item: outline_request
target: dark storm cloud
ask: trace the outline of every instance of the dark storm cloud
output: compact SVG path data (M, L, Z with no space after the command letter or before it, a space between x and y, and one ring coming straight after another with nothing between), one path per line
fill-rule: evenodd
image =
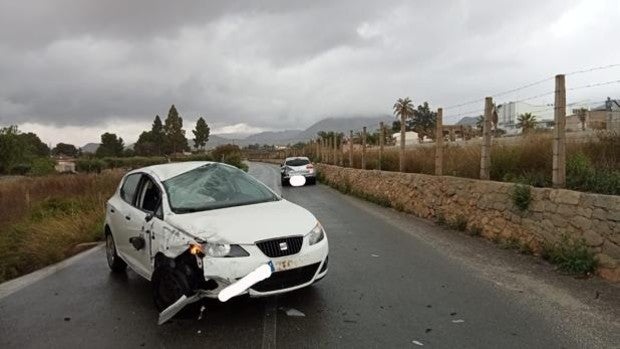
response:
M577 67L599 65L600 59L584 53L580 46L586 43L591 53L605 46L607 57L618 57L618 49L611 53L604 36L618 31L619 24L600 20L601 14L620 13L620 6L613 1L437 1L425 3L408 1L182 1L12 1L0 0L0 124L28 122L51 125L93 126L120 119L136 123L148 123L155 114L165 114L170 104L175 103L188 121L204 114L211 123L222 125L242 123L270 129L303 127L325 116L336 115L389 113L394 98L411 95L416 103L428 100L435 105L446 105L499 90ZM579 31L573 30L573 20L579 24Z

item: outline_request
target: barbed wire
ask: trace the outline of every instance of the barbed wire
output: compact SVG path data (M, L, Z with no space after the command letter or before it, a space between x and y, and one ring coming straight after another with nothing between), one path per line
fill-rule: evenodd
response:
M555 76L536 81L508 90L490 95L490 96L494 98L507 95L528 88L536 86L548 81L555 79ZM573 71L563 75L568 76L587 73L596 71L609 69L617 67L620 67L620 63L615 64L611 64ZM484 101L484 98L472 100L457 104L448 106L443 110L454 109L465 106Z

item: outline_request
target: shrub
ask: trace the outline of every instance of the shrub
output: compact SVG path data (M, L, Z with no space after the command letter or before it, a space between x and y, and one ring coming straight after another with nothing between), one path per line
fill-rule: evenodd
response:
M16 175L25 175L29 173L31 169L31 165L29 164L17 164L10 169L10 173Z
M468 233L469 233L470 236L480 236L482 233L482 229L480 226L476 225L472 225L469 229Z
M598 265L595 254L589 250L584 239L571 239L567 236L563 236L559 242L553 243L548 242L543 244L542 257L554 264L556 264L561 271L571 274L585 275L594 271Z
M465 231L467 227L467 222L468 224L467 218L463 215L457 215L454 220L450 221L449 223L449 227L456 230L461 231Z
M107 168L106 163L100 159L92 159L80 159L76 160L76 171L80 172L93 173L100 173L103 169Z
M521 184L516 184L513 188L511 196L514 204L519 210L524 211L528 209L532 199L531 194L531 190L530 186Z
M48 158L37 158L32 161L32 165L30 171L31 175L39 176L48 175L54 173L55 171L54 167L55 163L54 161Z

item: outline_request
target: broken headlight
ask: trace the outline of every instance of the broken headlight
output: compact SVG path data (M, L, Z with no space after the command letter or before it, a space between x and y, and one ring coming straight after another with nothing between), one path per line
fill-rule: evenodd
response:
M213 257L240 257L249 256L249 253L239 245L235 245L215 243L205 243L203 246L203 250L205 255Z
M316 226L312 229L308 235L309 245L313 245L323 240L324 236L325 235L324 230L320 222L317 222Z

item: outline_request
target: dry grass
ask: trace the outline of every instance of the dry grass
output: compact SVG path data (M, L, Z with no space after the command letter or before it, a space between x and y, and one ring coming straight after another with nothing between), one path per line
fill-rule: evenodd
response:
M491 179L498 181L516 181L542 187L551 185L552 161L552 137L547 134L534 134L529 136L512 140L508 142L493 142L491 154ZM583 187L575 187L574 189L614 194L613 187L620 176L620 134L602 134L587 141L567 144L567 158L569 162L576 157L585 157L588 161L587 165L592 171L603 175L596 177L603 181L609 182L604 185L593 184ZM480 144L455 145L447 142L444 152L444 175L479 179ZM405 154L405 172L430 174L434 174L435 164L435 146L418 147L407 148ZM381 169L388 171L399 171L399 150L395 147L385 148ZM379 169L379 152L377 147L366 149L366 169ZM353 154L353 167L361 169L361 150L356 150ZM344 153L344 165L348 167L348 153ZM577 175L569 172L568 176Z
M27 178L0 184L0 219L3 223L0 227L0 282L13 278L66 258L78 243L95 241L101 239L101 227L105 213L104 204L116 188L122 175L120 172L109 172L101 175L80 175L54 176L39 178Z

